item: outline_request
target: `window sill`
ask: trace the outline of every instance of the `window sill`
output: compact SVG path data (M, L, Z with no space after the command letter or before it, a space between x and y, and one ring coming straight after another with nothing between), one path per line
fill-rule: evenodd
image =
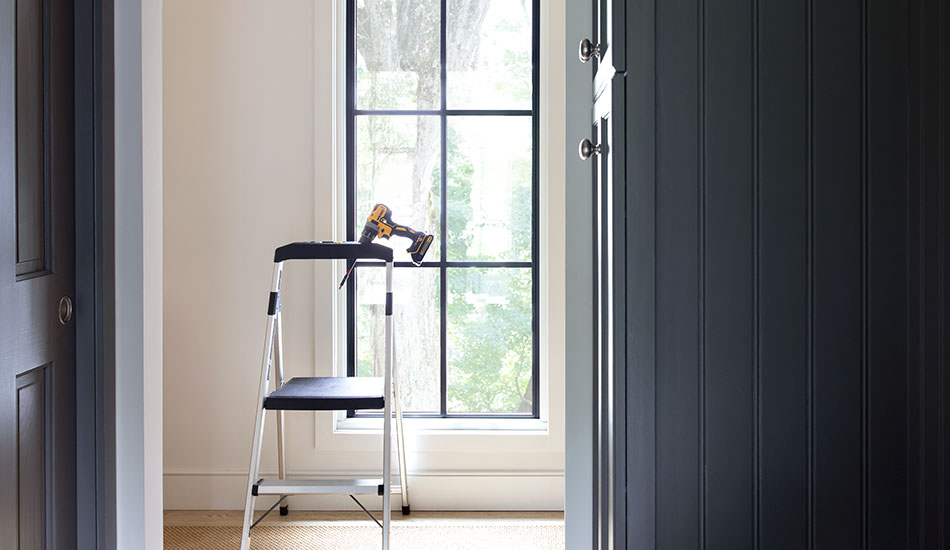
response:
M404 423L406 431L434 435L456 435L460 434L473 435L548 435L548 422L540 419L532 418L405 418ZM369 434L382 432L382 418L343 418L336 420L334 434Z

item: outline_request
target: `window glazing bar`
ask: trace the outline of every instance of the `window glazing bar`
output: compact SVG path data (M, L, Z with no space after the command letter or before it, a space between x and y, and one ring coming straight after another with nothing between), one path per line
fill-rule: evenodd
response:
M438 116L442 115L453 116L533 116L534 112L531 110L478 109L446 109L445 111L439 110L388 110L358 109L353 111L355 116L366 116L370 115L383 116Z
M450 268L529 268L533 267L533 263L529 261L468 261L424 262L418 266L411 262L405 261L394 262L394 267L413 268L439 268L443 266ZM385 267L385 263L381 262L363 261L357 263L357 268L372 267Z

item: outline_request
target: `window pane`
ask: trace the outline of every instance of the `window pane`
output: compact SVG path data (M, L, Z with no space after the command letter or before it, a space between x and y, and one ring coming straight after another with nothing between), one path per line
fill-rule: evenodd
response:
M532 369L532 289L530 268L454 268L447 271L448 294L447 315L447 361L448 411L459 413L531 413L533 400Z
M528 0L497 0L492 2L465 0L449 0L447 4L446 55L447 67L447 106L451 109L532 109L532 2Z
M376 203L386 204L391 210L393 221L435 236L425 259L431 261L439 261L440 242L439 231L440 188L439 177L440 125L438 116L359 116L357 120L357 177L355 233L359 237L367 217ZM406 250L412 243L406 238L394 237L388 240L375 241L394 249L395 261L409 261L410 257Z
M434 268L395 268L394 272L393 291L393 311L396 345L396 356L402 402L404 411L438 413L440 409L440 353L439 270ZM357 341L356 346L357 372L358 376L382 376L385 353L385 269L381 267L357 267Z
M532 222L532 119L528 116L510 116L504 117L474 116L470 117L449 117L447 125L448 137L447 218L448 260L531 261Z
M440 105L440 0L357 0L356 24L357 109L438 109Z

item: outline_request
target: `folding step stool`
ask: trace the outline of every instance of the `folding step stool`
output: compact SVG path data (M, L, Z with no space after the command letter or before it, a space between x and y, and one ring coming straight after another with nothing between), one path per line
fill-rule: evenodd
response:
M265 342L262 363L242 534L241 550L249 550L251 530L290 494L347 494L372 516L352 495L359 494L376 494L382 496L382 549L389 550L390 518L390 496L393 491L400 494L403 516L410 513L401 409L394 349L392 276L393 266L393 249L374 243L296 242L275 249L273 278L268 306ZM294 378L285 384L283 374L280 293L280 285L284 260L335 260L339 258L354 262L360 259L383 260L386 264L385 359L384 378L352 377L314 377ZM350 410L383 408L383 453L381 478L361 479L331 479L311 480L286 478L284 448L284 410ZM265 410L277 411L278 479L259 479L259 472ZM393 404L395 408L400 485L393 487L391 481L391 421ZM279 497L278 501L253 523L255 498L260 495L274 495ZM276 390L268 395L271 364L276 370ZM285 516L288 508L285 504L280 511Z

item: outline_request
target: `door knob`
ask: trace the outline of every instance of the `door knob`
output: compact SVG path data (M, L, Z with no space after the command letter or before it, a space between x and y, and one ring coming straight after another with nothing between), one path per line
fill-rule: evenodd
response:
M72 300L68 296L64 296L59 300L58 313L59 321L62 325L66 325L71 320L73 312L73 307Z
M594 145L589 139L585 138L578 144L578 154L582 160L588 160L591 156L601 154L601 145Z
M601 51L600 50L600 45L593 44L589 39L585 38L580 43L578 52L579 58L582 63L587 63L592 57L596 57L599 59Z

